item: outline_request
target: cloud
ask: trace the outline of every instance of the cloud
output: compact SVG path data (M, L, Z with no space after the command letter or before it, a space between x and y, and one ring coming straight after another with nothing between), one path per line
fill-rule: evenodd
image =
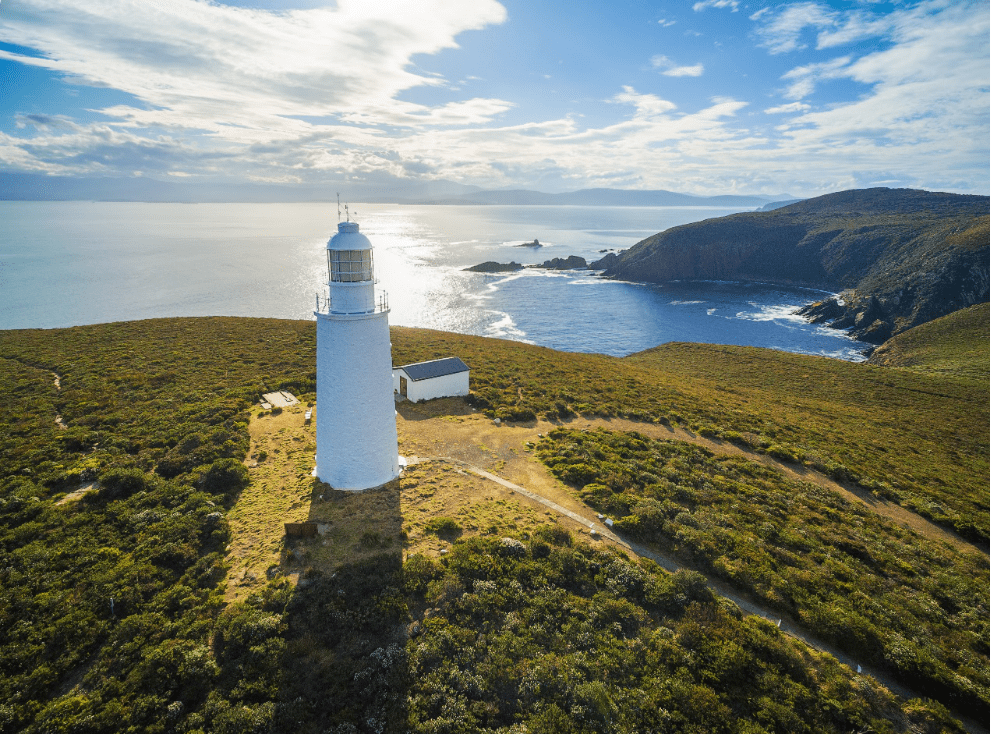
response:
M674 25L678 21L665 19L661 19L657 22L663 27L669 27Z
M679 66L667 57L662 55L657 55L651 58L651 66L656 69L661 69L661 74L672 77L681 77L686 76L697 77L702 76L704 69L703 64L698 64L691 66Z
M700 12L705 9L710 7L715 8L730 8L733 12L737 12L739 8L739 4L738 0L702 0L693 4L693 10L696 12Z
M807 96L819 78L846 78L867 86L869 90L851 101L808 112L788 121L781 147L814 160L846 162L851 168L859 165L864 169L901 168L902 176L924 181L936 179L959 182L959 172L987 166L989 126L988 74L989 30L987 13L977 4L926 3L891 14L888 19L890 47L853 59L849 57L795 68L784 76L793 81L788 93L797 98Z
M39 130L75 130L79 128L72 120L62 115L51 115L36 113L20 114L15 115L15 126L19 129L23 129L30 126Z
M632 86L623 86L623 91L614 96L612 101L617 103L633 105L637 109L636 117L640 119L655 118L677 109L675 104L651 94L639 94Z
M892 30L893 23L897 21L898 15L873 17L863 12L858 11L845 16L838 25L837 30L823 30L818 34L816 49L824 49L851 43L870 38L884 36Z
M802 2L788 5L776 12L763 10L750 16L751 20L759 20L767 22L755 31L761 40L759 45L766 48L773 54L784 53L806 48L801 39L804 30L810 27L816 29L832 27L837 23L836 12L829 8L814 2Z
M770 108L764 110L765 114L785 114L803 112L807 111L811 109L810 105L799 102L793 102Z
M456 34L506 20L505 9L493 0L467 0L454 6L439 0L403 4L386 0L342 0L333 8L273 12L214 4L200 0L174 0L168 3L128 3L126 10L112 0L96 0L68 5L58 0L24 0L8 10L5 5L0 31L0 41L38 50L39 56L0 50L0 58L57 71L80 84L107 87L127 92L143 104L145 126L160 116L163 127L180 125L224 135L231 125L269 129L295 125L284 121L290 116L373 115L391 101L388 124L463 124L466 115L496 114L508 108L508 103L466 102L439 109L394 103L398 93L415 87L444 85L444 79L411 70L411 57L457 47Z
M781 78L792 82L785 91L785 96L790 99L801 99L813 93L816 83L820 80L836 79L849 76L848 67L852 59L848 55L825 62L809 64L795 68L784 74Z
M122 5L104 0L69 6L54 0L23 0L0 15L0 41L38 51L30 55L0 49L0 58L47 69L82 84L119 89L130 97L97 111L98 123L32 110L15 118L16 127L0 133L0 169L76 175L126 175L306 183L337 181L346 173L372 183L443 178L483 186L668 188L699 193L719 191L808 193L896 179L900 185L973 190L986 184L988 152L988 35L986 7L979 2L921 3L880 16L865 9L843 13L809 1L752 14L761 54L816 44L780 81L785 99L761 105L764 114L747 114L748 100L718 95L743 94L709 75L692 85L693 97L674 101L639 89L660 80L641 67L648 80L597 94L609 114L584 106L553 116L545 105L521 109L511 101L458 91L450 80L418 68L411 60L457 47L461 32L504 21L505 11L491 0L423 4L346 0L331 8L275 12L243 9L197 0ZM816 98L819 85L835 78L857 83L856 98ZM656 73L698 76L705 70L657 55L650 62ZM456 80L477 80L468 71L499 82L496 69L460 69ZM416 87L431 87L434 104L411 102ZM869 49L841 47L868 36L881 39ZM699 3L701 8L737 9L732 3Z
M661 72L664 76L679 77L686 76L697 77L702 76L704 69L703 64L698 64L691 66L686 66L674 67Z

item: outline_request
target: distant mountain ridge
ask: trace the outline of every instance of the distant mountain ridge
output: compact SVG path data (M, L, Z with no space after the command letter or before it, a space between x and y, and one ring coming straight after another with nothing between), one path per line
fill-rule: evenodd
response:
M321 183L234 183L193 181L181 179L161 180L148 177L115 178L111 177L78 178L24 173L0 172L0 201L84 201L278 203L314 202L332 202L339 191L343 200L354 202L426 205L505 205L672 206L759 207L788 195L774 197L735 195L698 196L663 190L589 189L555 194L529 190L484 190L477 186L443 180L429 181L413 181L398 179L386 182L343 181Z
M355 181L330 181L319 184L254 182L246 183L191 181L182 179L162 180L149 177L69 177L34 174L0 172L0 201L79 201L201 203L330 203L340 193L343 201L358 202L399 202L417 198L429 199L470 193L480 188L443 180L420 182L397 180L385 184Z
M422 204L470 205L511 205L524 206L528 205L617 206L710 206L735 207L758 207L768 203L771 199L761 196L739 195L698 196L663 190L636 190L595 188L555 194L529 190L485 190L437 199L417 201Z
M830 299L808 308L807 317L852 330L853 336L878 344L892 335L970 305L989 300L989 197L900 189L875 188L840 192L802 201L770 211L741 213L676 227L647 238L621 254L595 263L609 277L646 283L682 279L763 281L844 291L842 300Z

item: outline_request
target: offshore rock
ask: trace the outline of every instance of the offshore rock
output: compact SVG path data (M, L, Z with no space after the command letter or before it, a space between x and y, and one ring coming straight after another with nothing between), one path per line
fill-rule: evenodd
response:
M559 258L555 258L548 260L536 267L547 269L560 270L585 269L588 265L585 259L579 256L572 255L565 259Z
M462 269L465 271L487 273L512 272L522 270L524 267L521 263L511 262L507 264L503 264L493 261L486 261L486 262L473 266Z
M833 321L843 316L843 310L836 298L830 298L807 305L799 309L797 313L807 319L810 323L819 324Z

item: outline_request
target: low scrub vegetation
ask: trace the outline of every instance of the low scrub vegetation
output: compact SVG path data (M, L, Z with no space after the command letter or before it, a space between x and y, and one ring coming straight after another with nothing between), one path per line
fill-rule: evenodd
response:
M403 567L412 610L426 610L407 646L410 676L408 727L421 732L529 731L534 732L720 732L902 730L954 727L941 704L918 700L900 706L887 690L780 633L773 624L755 616L744 617L734 605L714 599L700 574L684 571L670 576L651 562L634 563L618 554L589 547L550 527L528 539L475 537L457 542L441 562L413 556Z
M227 515L244 487L248 412L263 392L285 389L304 396L315 390L313 323L212 317L0 333L0 698L0 731L376 731L503 728L611 730L632 729L938 730L957 726L941 703L902 700L710 596L694 575L675 575L576 543L558 528L535 534L488 526L483 538L462 534L463 520L436 518L430 531L452 543L444 560L402 556L399 541L360 537L361 558L324 573L305 567L298 588L276 578L240 602L225 605L225 550L232 540ZM484 413L518 421L596 414L675 424L802 462L861 483L980 540L987 538L987 385L951 374L925 375L752 350L676 345L625 359L558 353L528 345L399 328L392 333L397 364L457 354L472 366L473 401ZM947 705L967 708L987 693L986 563L915 541L806 488L794 489L746 464L658 449L677 476L658 476L696 495L655 497L657 481L634 478L619 488L623 462L562 452L558 468L630 533L648 537L651 522L677 529L678 552L710 560L712 570L828 630L853 626L887 667L928 687ZM852 574L864 595L841 599ZM741 564L753 552L753 578L748 582ZM813 604L811 578L822 584L819 607ZM712 492L711 518L699 499ZM262 462L282 461L274 450Z
M970 378L987 383L989 375L989 329L989 306L986 302L953 313L909 330L890 340L871 355L870 363L890 367L901 367L928 374Z
M538 454L556 476L575 487L577 495L591 506L616 519L615 529L681 558L801 622L810 631L862 661L890 670L900 681L978 717L986 717L988 705L988 607L987 559L976 551L965 554L892 524L873 512L814 485L794 482L779 472L738 457L716 457L704 448L682 442L652 440L634 433L556 429L537 445Z

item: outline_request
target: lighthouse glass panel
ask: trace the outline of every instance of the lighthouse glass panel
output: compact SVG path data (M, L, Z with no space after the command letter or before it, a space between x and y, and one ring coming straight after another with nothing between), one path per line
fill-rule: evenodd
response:
M330 274L330 280L334 282L356 282L372 280L372 250L328 250L328 262Z

